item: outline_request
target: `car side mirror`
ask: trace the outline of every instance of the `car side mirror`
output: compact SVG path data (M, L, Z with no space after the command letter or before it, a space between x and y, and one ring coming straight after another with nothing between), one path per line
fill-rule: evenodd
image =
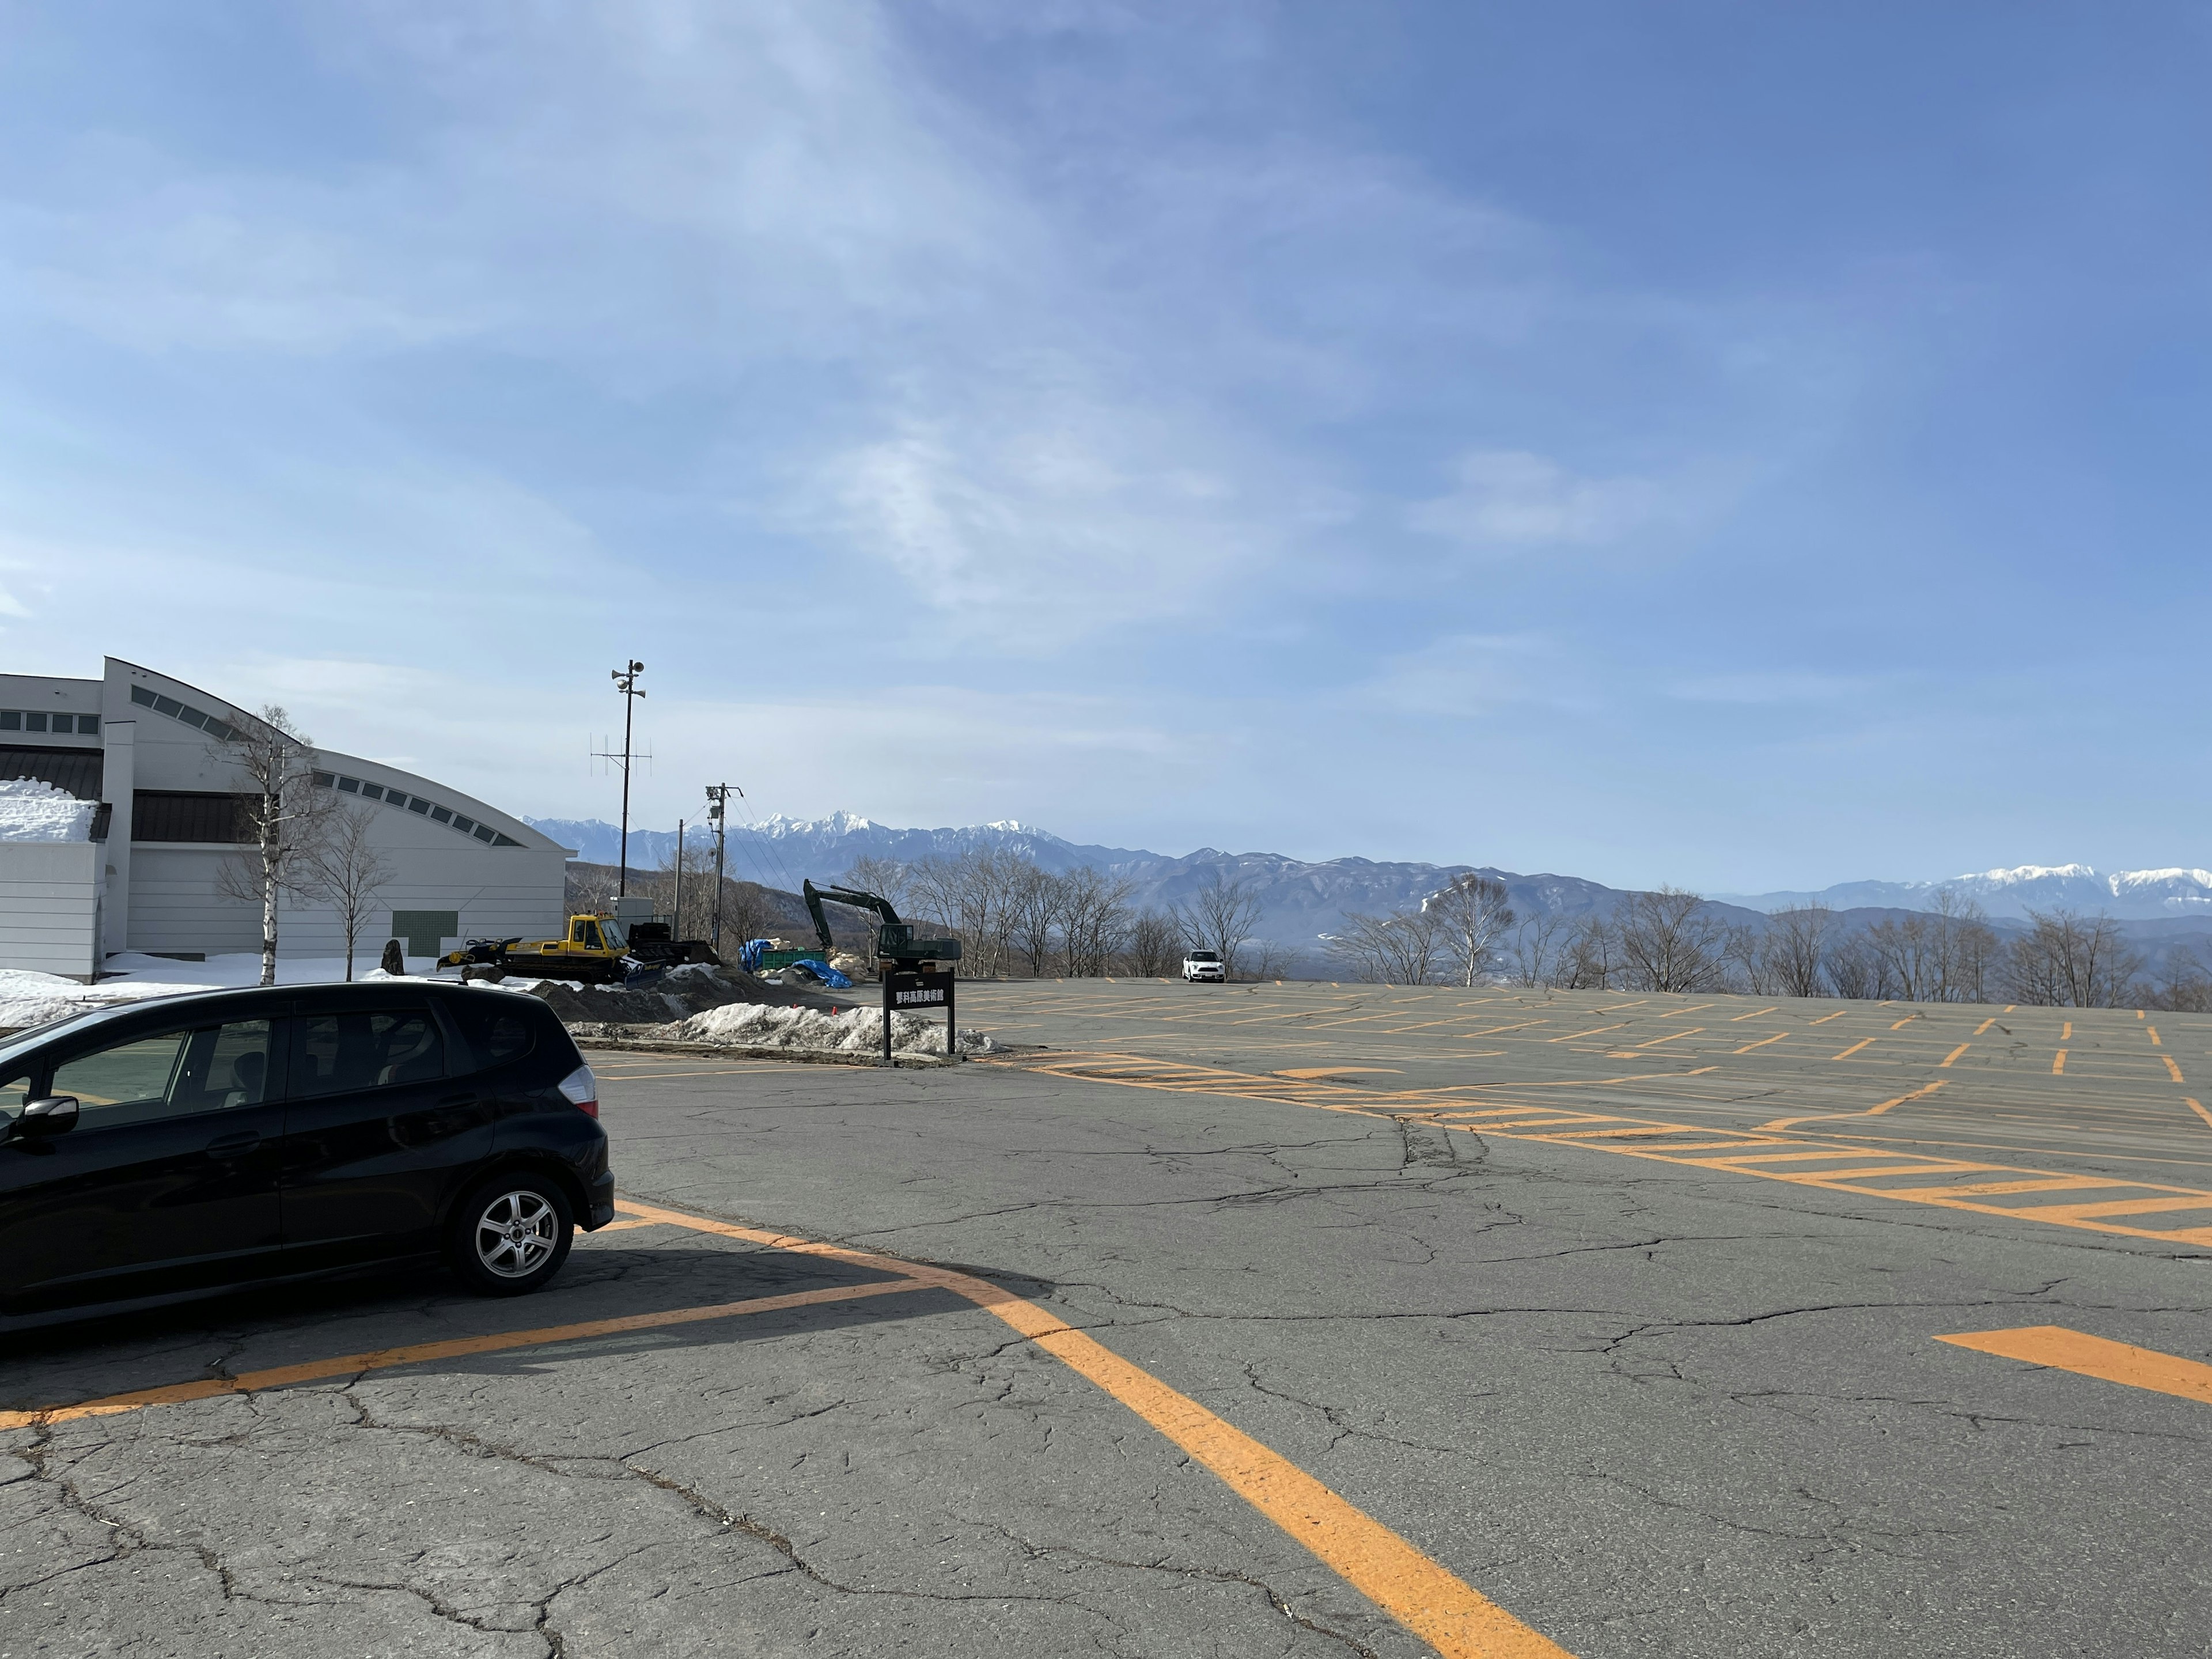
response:
M76 1127L79 1115L79 1102L75 1097L47 1097L30 1101L11 1126L14 1137L24 1139L45 1138L66 1133Z

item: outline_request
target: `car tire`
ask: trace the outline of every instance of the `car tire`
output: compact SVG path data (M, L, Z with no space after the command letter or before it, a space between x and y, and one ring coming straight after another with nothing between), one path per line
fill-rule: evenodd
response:
M453 1273L471 1291L485 1296L517 1296L539 1290L557 1273L570 1251L574 1231L572 1206L558 1182L533 1171L513 1170L480 1180L467 1191L449 1218L445 1253Z

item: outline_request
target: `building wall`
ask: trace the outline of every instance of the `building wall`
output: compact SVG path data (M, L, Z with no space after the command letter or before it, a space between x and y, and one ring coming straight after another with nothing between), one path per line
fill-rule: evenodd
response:
M484 935L544 937L559 932L564 919L565 849L520 820L433 780L334 750L318 750L317 764L331 777L333 799L369 817L372 841L392 869L356 938L356 950L373 962L389 933L392 910L456 911L462 937ZM109 927L109 948L154 952L254 952L260 949L259 906L222 897L217 884L221 869L239 850L232 846L130 840L109 855L110 881L127 896L128 913ZM112 658L100 684L112 780L139 791L237 791L244 783L224 743L191 719L194 714L236 722L240 710L195 688ZM343 925L330 904L288 895L280 905L279 954L333 958L343 953ZM406 797L409 805L365 799L366 786ZM117 805L114 822L127 824L126 806ZM479 824L495 838L489 843L472 832Z
M92 842L0 842L0 966L89 981L98 967L101 887L100 847Z

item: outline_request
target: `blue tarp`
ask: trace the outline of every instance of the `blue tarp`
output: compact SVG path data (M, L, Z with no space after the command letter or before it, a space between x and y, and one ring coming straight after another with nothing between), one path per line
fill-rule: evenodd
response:
M743 942L738 950L738 965L744 972L757 973L764 955L769 947L769 940L764 937Z
M846 975L818 959L800 959L789 965L807 968L831 988L850 988L853 982Z

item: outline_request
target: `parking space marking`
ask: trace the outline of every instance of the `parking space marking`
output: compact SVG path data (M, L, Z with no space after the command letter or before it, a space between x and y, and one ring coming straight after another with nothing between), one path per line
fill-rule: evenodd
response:
M556 1327L413 1345L131 1392L70 1405L24 1411L0 1411L0 1431L119 1414L153 1407L267 1389L414 1364L696 1322L731 1318L933 1287L904 1273L889 1280L829 1287L724 1304L622 1316Z
M2060 1190L2040 1183L2080 1179L2071 1172L1952 1158L1899 1148L1824 1144L1819 1137L1763 1131L1766 1138L1715 1141L1723 1129L1627 1112L1571 1111L1539 1097L1505 1105L1492 1090L1532 1095L1537 1090L1678 1084L1693 1073L1662 1073L1617 1078L1506 1082L1392 1094L1316 1082L1302 1085L1206 1066L1173 1066L1133 1055L1056 1054L1044 1060L1012 1059L996 1063L1133 1087L1205 1093L1393 1119L1413 1118L1473 1133L1559 1145L1850 1194L2212 1249L2212 1224L2155 1230L2127 1224L2120 1216L2212 1209L2212 1191L2113 1176L2093 1183L2115 1197L2094 1205L2000 1204L1989 1199ZM1966 1176L2029 1183L2008 1192L1953 1193ZM1872 1117L1943 1085L1938 1082L1862 1113L1824 1115ZM1718 1158L1698 1155L1723 1148L1753 1148ZM1917 1177L1903 1186L1870 1184L1900 1176ZM1869 1157L1915 1160L1869 1166ZM1704 1136L1702 1144L1684 1144L1674 1137Z
M627 1200L622 1207L643 1218L902 1274L960 1295L995 1316L1136 1413L1392 1618L1449 1659L1572 1659L1568 1652L1456 1577L1424 1553L1296 1465L1048 1311L984 1279L953 1269L889 1258Z
M1929 1096L1946 1086L1944 1081L1936 1081L1858 1113L1816 1114L1773 1120L1758 1126L1762 1130L1777 1132L1806 1122L1847 1120L1884 1115L1897 1107Z
M2185 1097L2186 1103L2197 1115L2205 1121L2208 1126L2212 1126L2212 1110L2209 1110L2204 1105L2195 1098Z
M150 1389L39 1410L0 1412L0 1430L35 1427L453 1358L927 1289L949 1291L994 1316L1135 1413L1348 1583L1445 1659L1574 1659L1570 1653L1455 1577L1427 1554L1292 1462L1046 1310L975 1275L679 1212L623 1198L617 1202L624 1223L639 1226L672 1225L884 1273L884 1279L722 1304L410 1346Z
M2044 1326L1939 1335L1937 1340L1983 1352L2212 1405L2212 1365L2128 1345L2061 1327Z

